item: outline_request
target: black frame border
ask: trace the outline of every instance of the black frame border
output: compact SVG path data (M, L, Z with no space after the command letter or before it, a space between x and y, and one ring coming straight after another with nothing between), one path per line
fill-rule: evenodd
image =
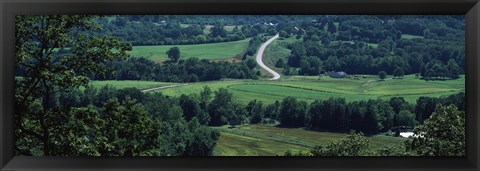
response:
M469 171L480 170L480 120L478 116L480 109L480 93L479 88L480 58L480 4L478 0L339 0L232 0L227 1L215 0L99 0L0 0L0 37L1 41L0 46L0 170L136 170L456 170ZM14 74L15 59L14 55L15 15L48 15L51 14L131 14L197 14L227 15L232 14L255 14L262 15L272 14L297 15L316 14L372 14L436 15L440 14L465 15L466 23L466 81L467 145L466 156L461 158L447 157L428 158L424 157L393 157L389 158L379 157L361 157L341 158L337 157L319 158L297 157L208 157L204 158L156 157L149 158L145 157L129 158L119 157L38 157L14 156L13 120Z

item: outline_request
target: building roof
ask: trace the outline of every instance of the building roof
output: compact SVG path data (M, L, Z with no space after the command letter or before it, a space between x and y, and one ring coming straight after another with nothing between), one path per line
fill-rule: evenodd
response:
M330 74L330 77L337 78L342 78L347 76L347 74L345 72L341 71L339 72L334 72Z

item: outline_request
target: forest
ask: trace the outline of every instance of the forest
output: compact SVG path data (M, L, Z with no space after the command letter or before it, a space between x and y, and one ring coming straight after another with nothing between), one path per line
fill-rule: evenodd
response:
M333 139L326 144L298 144L308 151L284 149L274 154L291 156L463 156L465 148L465 90L464 86L465 50L464 16L339 16L333 15L311 16L171 16L146 15L110 16L52 15L48 16L17 16L16 34L15 117L16 155L39 156L210 156L219 154L220 147L226 146L224 137L253 125L261 125L273 130L277 128L342 134L342 138ZM181 56L187 53L179 45L186 45L193 48L200 44L224 45L220 43L245 40L242 53L218 58L200 58L196 56ZM279 34L278 43L271 45L282 50L282 55L270 55L268 66L281 73L282 79L268 82L268 75L255 58L261 45L268 39ZM156 82L166 84L153 91L136 87L117 88L115 84L97 87L93 84L108 81ZM162 53L169 60L152 60L152 56L133 56L129 54L137 48L147 46L175 46ZM247 86L271 86L264 91L276 91L285 95L255 93L255 89L242 89L236 84ZM380 135L385 139L380 150L369 148L370 138ZM420 85L407 85L397 94L390 88L395 82L414 82ZM437 135L434 130L439 129L439 123L459 129L445 130L450 136ZM326 78L330 73L342 71L349 74L347 78ZM300 90L326 94L321 97L302 96ZM400 132L411 131L420 136L400 139ZM402 141L401 145L391 145L386 141ZM202 55L209 54L208 49L201 49Z

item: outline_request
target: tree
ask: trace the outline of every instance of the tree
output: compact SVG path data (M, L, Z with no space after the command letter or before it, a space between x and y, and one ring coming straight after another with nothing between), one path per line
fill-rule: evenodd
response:
M422 122L430 117L433 112L434 112L436 107L438 103L438 99L433 97L427 97L423 96L418 98L415 108L415 117L417 121Z
M332 130L335 131L348 131L347 127L349 123L349 118L347 113L345 109L346 103L345 98L330 98L323 101L314 101L310 106L309 115L312 128Z
M113 22L116 26L120 27L124 27L125 26L127 22L125 18L123 17L116 17L114 21Z
M104 103L103 109L104 113L103 115L105 123L99 131L103 133L109 143L102 146L99 151L102 156L150 156L154 154L159 147L157 143L155 143L157 137L160 132L155 126L155 122L147 116L142 105L127 97L125 101L119 102L116 98L108 100Z
M316 146L310 151L313 156L361 156L366 155L369 153L368 149L370 141L371 140L367 138L361 133L357 133L351 132L349 135L344 138L340 140L331 142L329 143L325 146Z
M413 128L414 127L415 119L415 115L409 111L407 110L403 110L399 112L397 116L396 114L396 126L405 126L409 128Z
M180 51L178 47L173 47L169 49L166 53L171 60L175 62L179 62L178 61L180 57Z
M220 113L221 113L222 117L226 118L226 119L231 126L234 127L237 125L241 125L245 119L246 112L242 105L238 103L232 102L234 103L230 103L226 106L224 106L220 107L219 112Z
M264 110L262 101L258 102L255 100L254 100L250 102L249 103L246 108L247 109L247 113L250 118L250 123L253 124L257 124L259 123L263 120L264 116Z
M182 119L172 121L164 121L159 124L161 134L159 135L161 138L159 143L161 148L157 152L163 156L177 156L193 154L194 152L187 149L192 140L193 135L186 121ZM205 149L197 149L200 151Z
M394 77L401 78L404 76L404 70L402 68L398 67L394 70L393 75Z
M449 72L449 77L453 79L458 79L459 77L460 72L461 74L461 69L458 65L456 61L454 59L450 59L447 64L447 66L446 66Z
M287 64L292 67L298 67L300 66L300 62L302 58L306 55L306 50L304 45L302 44L304 43L295 43L293 44L292 44L290 49L292 50L290 56L289 56Z
M337 56L329 56L324 62L325 69L328 71L333 71L340 70L342 66L342 64L340 60L339 60Z
M290 36L290 34L283 30L282 29L279 33L279 36L285 38L289 38Z
M227 36L227 32L224 28L224 27L220 25L217 25L213 26L210 30L210 36L213 37L225 37Z
M325 127L325 125L323 125L324 121L325 120L323 115L322 114L323 105L322 101L316 100L315 101L311 103L309 108L308 113L310 120L308 127L312 128L316 128L316 129Z
M299 127L304 126L306 110L307 106L306 102L302 101L297 103L297 99L294 97L289 97L291 96L284 98L280 106L281 106L279 112L279 119L282 126L292 127Z
M102 76L109 70L104 64L119 59L124 59L127 55L126 51L131 50L131 45L108 36L100 37L94 37L78 30L94 31L100 27L93 20L94 16L68 15L59 15L37 16L16 16L15 34L16 59L17 65L23 68L22 80L16 80L15 93L15 121L17 143L22 145L17 146L17 152L26 155L31 155L31 149L40 149L45 156L54 155L55 142L52 140L64 134L52 134L56 128L52 124L58 115L68 113L69 109L55 110L51 102L54 94L63 92L83 86L88 85L90 75L97 73ZM61 53L56 49L65 49L68 44L69 49Z
M403 97L392 97L389 102L390 106L392 107L394 112L398 114L400 111L406 109L406 108L408 104Z
M363 119L362 132L366 134L373 134L377 133L380 128L379 119L376 112L377 111L375 107L376 101L374 100L369 100L367 103L367 109L365 112Z
M200 106L203 110L207 110L207 106L209 102L211 99L212 92L210 88L208 86L204 86L202 91L200 93Z
M332 33L332 34L336 32L337 30L336 26L335 26L333 21L329 21L328 23L327 30L328 32Z
M201 126L199 121L195 118L193 118L188 124L189 129L192 134L192 137L188 144L187 144L185 152L181 155L186 156L211 156L216 145L217 141L221 134L217 131L209 128L205 126Z
M246 64L250 70L254 69L257 65L256 61L254 61L256 60L252 58L248 58L245 63L246 63Z
M51 155L74 156L80 156L84 155L93 156L101 156L101 149L112 144L106 137L99 125L104 125L105 121L95 107L91 106L87 106L89 107L74 108L62 115L57 115L58 119L64 119L63 122L68 121L67 123L52 125L52 133L58 133L64 135L52 137L54 144L50 152ZM92 138L85 138L87 137L94 137Z
M382 80L384 80L386 78L387 74L385 71L380 71L378 74L379 78Z
M320 65L321 67L321 62L319 58L315 57L309 57L304 60L301 60L299 74L302 75L319 75L321 71Z
M394 114L395 114L392 108L388 102L380 99L377 100L375 100L375 103L371 105L373 105L374 112L377 116L377 117L379 124L379 131L387 131L391 129L393 125Z
M127 97L131 97L130 98L135 100L140 103L144 101L145 94L143 93L138 89L134 87L132 88L128 88L120 89L116 90L116 96L120 101L124 101Z
M415 137L407 143L407 149L413 151L422 156L465 156L465 112L459 110L453 105L448 106L437 106L434 113L423 123L425 124L419 126L414 129Z
M209 106L208 113L210 114L211 120L209 124L210 125L217 126L226 124L228 122L226 117L227 117L230 111L227 110L229 105L233 102L233 94L226 89L227 88L221 88L214 92L215 96L213 100L211 102Z
M299 75L309 75L310 65L310 63L305 60L301 60L300 63Z
M282 58L281 58L279 59L278 59L275 65L275 67L279 68L283 68L285 65L285 64Z
M182 94L179 98L179 105L182 109L183 113L183 115L185 118L185 120L190 121L193 117L197 117L202 112L199 104L197 100L191 97L184 94Z
M275 120L277 119L280 106L280 105L279 101L275 101L274 103L270 104L265 107L264 116L266 118L275 119Z

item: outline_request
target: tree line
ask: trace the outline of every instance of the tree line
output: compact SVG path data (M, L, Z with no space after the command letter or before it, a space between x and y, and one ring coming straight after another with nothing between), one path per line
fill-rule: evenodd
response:
M464 110L464 92L452 95L438 98L432 97L420 97L415 105L407 103L402 97L393 97L389 100L376 99L348 102L343 98L332 98L325 100L316 100L309 105L303 101L297 101L296 98L290 97L283 99L278 110L278 118L280 125L288 127L306 127L315 130L325 130L339 132L347 132L351 130L362 132L368 135L391 131L396 131L402 129L410 129L417 125L423 123L425 119L429 118L437 105L446 105L455 104L460 110Z
M192 82L218 80L226 78L241 79L258 79L260 73L256 68L256 63L253 58L239 62L230 62L226 61L216 62L211 62L206 59L190 58L183 60L181 60L177 63L172 63L160 64L142 57L131 57L125 60L118 60L106 63L109 69L107 73L92 74L90 79L101 80L143 80L167 82Z
M143 45L168 45L193 44L214 43L240 40L266 33L272 35L276 33L276 29L272 26L261 24L248 24L244 25L239 23L231 25L232 29L227 31L225 28L225 24L221 22L201 22L209 19L203 18L196 22L193 22L189 19L185 19L185 16L172 17L164 16L108 16L104 17L99 17L97 21L103 29L89 32L94 35L110 35L119 38L120 40L129 42L136 46ZM220 18L228 18L227 16Z
M284 155L287 156L397 156L465 156L466 147L465 128L465 112L459 110L453 105L443 106L441 105L436 107L435 112L433 112L431 117L423 124L414 129L415 136L405 141L404 145L386 145L374 150L368 147L371 145L370 138L366 137L362 132L358 133L352 130L346 137L339 140L333 141L325 145L318 145L305 152L292 153L291 151L287 150Z
M454 42L449 43L429 40L402 40L396 42L390 41L396 46L394 52L387 49L382 43L376 48L371 48L368 44L360 42L352 43L341 42L331 43L327 45L312 41L306 41L293 43L288 46L291 52L287 62L282 65L275 66L286 68L286 72L292 72L291 69L298 68L298 71L294 71L293 74L306 75L318 75L327 71L344 71L351 74L376 74L381 71L384 71L391 75L396 68L401 68L405 74L420 74L426 78L440 77L456 79L459 75L464 73L464 59L465 53L462 47L458 47Z

